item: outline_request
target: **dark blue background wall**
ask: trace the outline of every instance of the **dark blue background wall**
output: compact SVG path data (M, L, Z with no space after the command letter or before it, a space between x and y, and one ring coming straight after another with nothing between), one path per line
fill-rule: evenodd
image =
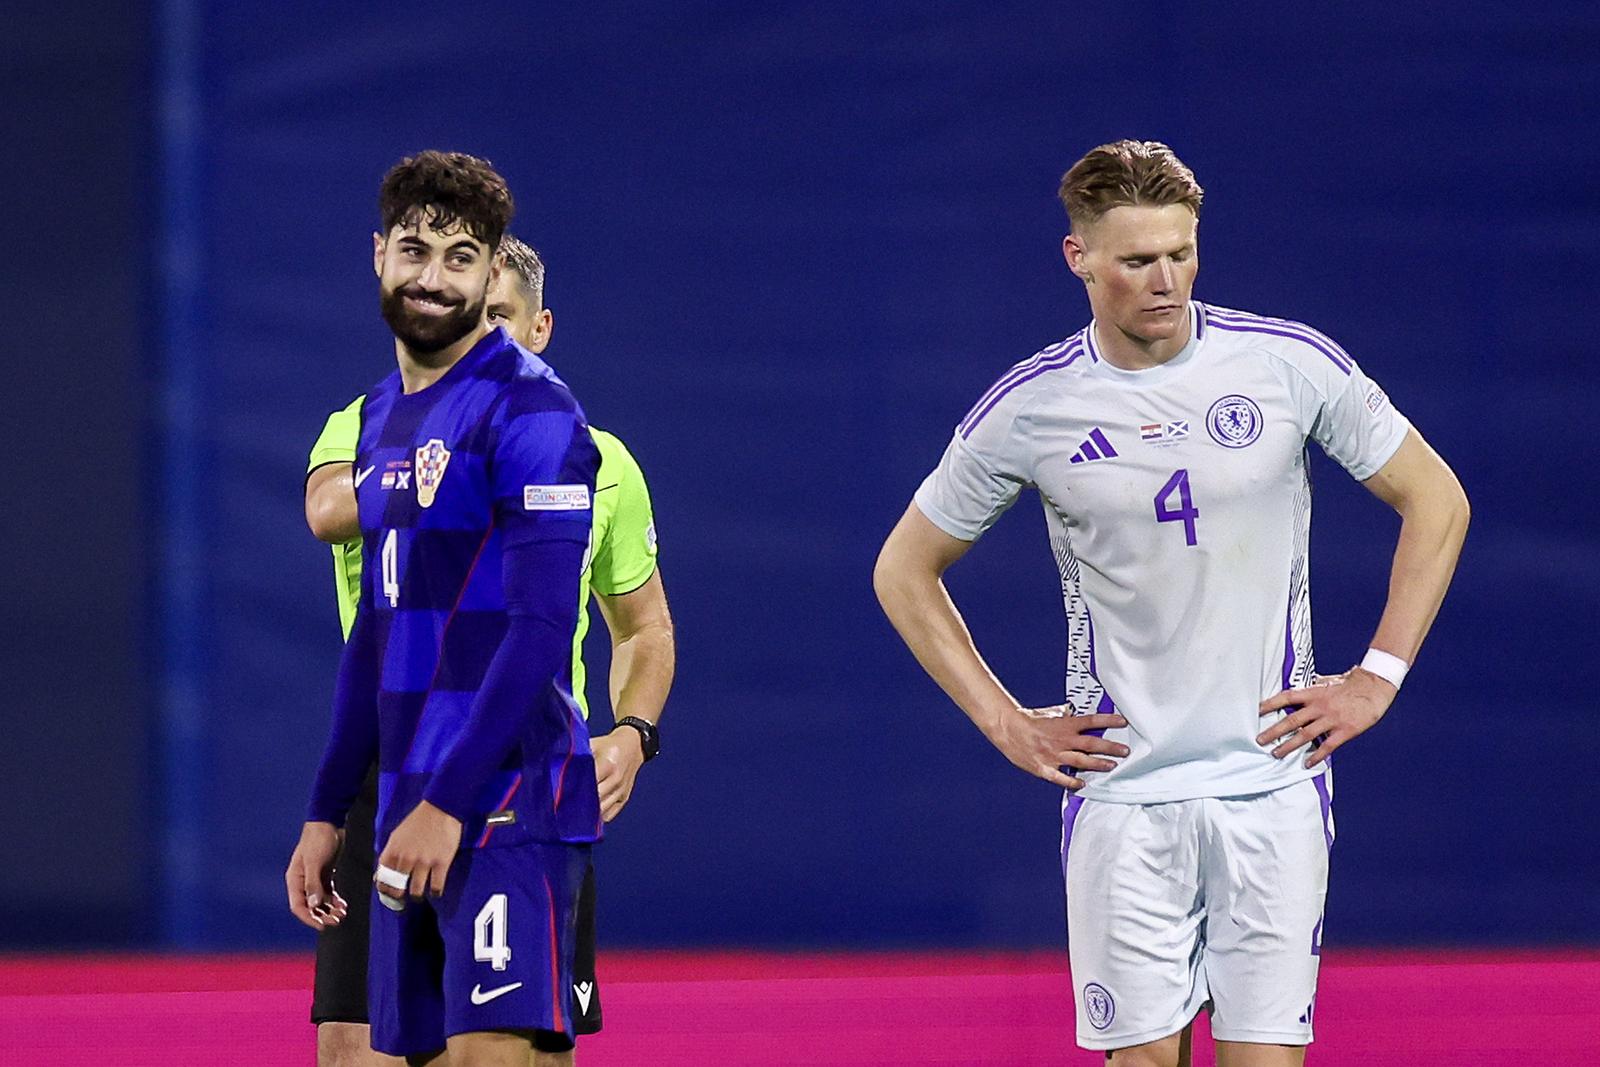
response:
M112 943L147 938L155 931L150 887L161 867L150 834L155 773L150 751L149 658L155 648L144 639L152 532L144 525L160 494L147 454L153 391L145 357L146 250L155 228L143 209L149 181L140 163L148 146L148 15L136 6L99 11L7 10L0 36L0 154L7 222L0 262L0 342L6 385L3 426L7 467L0 503L0 763L4 773L0 837L19 866L0 916L0 945Z
M1207 185L1199 297L1316 323L1361 359L1458 471L1476 503L1475 524L1454 592L1394 713L1340 759L1329 942L1600 942L1588 756L1600 741L1586 669L1600 650L1585 626L1600 607L1588 386L1600 210L1593 178L1600 151L1583 114L1600 95L1600 15L1587 5L1470 5L1448 17L1388 3L1289 14L1266 6L1153 4L1130 10L1055 4L762 4L493 5L466 13L407 3L331 15L324 5L173 4L159 22L152 84L194 92L195 109L157 127L167 177L144 206L193 258L154 274L168 324L151 348L163 381L186 382L196 400L166 431L160 513L127 516L166 552L144 554L168 628L148 706L156 765L130 759L85 789L118 796L149 779L161 790L139 825L156 844L163 893L135 897L173 945L252 946L306 943L284 906L281 874L324 734L338 640L326 552L305 533L299 506L304 456L325 415L393 365L369 266L377 180L399 156L424 147L462 148L494 159L520 199L515 230L545 252L557 331L549 354L596 421L627 439L651 477L681 652L664 749L601 851L603 935L610 944L1056 944L1062 935L1055 790L1012 769L921 674L876 610L868 579L875 550L969 403L1009 364L1082 325L1087 303L1061 263L1057 177L1087 147L1122 135L1168 140ZM952 590L995 668L1024 700L1059 700L1064 623L1038 506L1026 501L952 575ZM1321 665L1338 670L1360 656L1381 607L1396 520L1319 456L1314 584ZM144 714L131 696L88 708L116 729ZM137 245L118 264L153 262Z

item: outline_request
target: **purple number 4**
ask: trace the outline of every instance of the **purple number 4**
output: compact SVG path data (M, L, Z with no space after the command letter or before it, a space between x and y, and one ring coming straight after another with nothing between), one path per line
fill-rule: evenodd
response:
M1198 543L1195 520L1199 514L1198 509L1193 505L1187 468L1175 471L1157 494L1154 501L1155 514L1158 522L1183 522L1187 545L1194 546ZM1180 505L1174 509L1169 502L1175 493Z

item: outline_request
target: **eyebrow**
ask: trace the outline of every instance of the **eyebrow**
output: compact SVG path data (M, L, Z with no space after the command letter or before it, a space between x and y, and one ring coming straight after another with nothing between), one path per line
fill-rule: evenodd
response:
M445 250L448 253L460 250L467 250L478 254L479 248L477 243L468 239L459 239L448 246ZM402 235L397 242L402 245L413 245L428 248L433 247L415 233Z
M1190 251L1195 247L1194 242L1187 242L1178 248L1161 251L1142 251L1130 253L1119 257L1123 261L1146 259L1151 260L1167 256L1175 255Z

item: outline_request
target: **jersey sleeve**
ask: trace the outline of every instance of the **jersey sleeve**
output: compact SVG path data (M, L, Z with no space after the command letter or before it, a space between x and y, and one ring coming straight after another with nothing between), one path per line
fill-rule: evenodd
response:
M924 480L913 497L917 508L937 527L961 541L976 541L1016 500L1021 491L1032 483L1031 466L1025 447L1027 441L1021 427L1028 395L1019 390L1000 394L998 401L983 398L957 429L938 465Z
M1412 425L1395 407L1383 390L1335 343L1321 334L1313 334L1314 344L1298 346L1291 359L1299 373L1291 385L1302 430L1359 482L1370 478L1396 453Z
M489 473L495 521L507 545L529 541L576 540L587 548L600 455L582 415L570 398L554 389L533 384L516 391L497 415Z
M649 491L640 466L623 443L612 435L595 432L595 439L600 451L606 484L615 474L617 498L611 523L600 544L595 546L590 581L591 589L602 595L613 596L625 594L641 587L655 572L658 546Z
M347 407L331 414L328 418L310 453L307 473L327 464L343 462L354 462L360 433L361 410L365 399L364 395L358 397Z
M336 682L331 731L314 781L306 816L307 821L326 821L341 827L371 763L377 758L379 737L378 693L380 682L378 636L371 621L371 609L359 612L342 653Z
M501 538L501 570L508 626L480 686L462 730L443 757L423 794L433 805L465 822L470 815L479 789L502 764L518 740L540 725L528 722L528 694L544 691L570 662L580 600L581 572L588 545L599 454L580 412L566 395L551 388L517 390L497 418L489 472L495 523Z

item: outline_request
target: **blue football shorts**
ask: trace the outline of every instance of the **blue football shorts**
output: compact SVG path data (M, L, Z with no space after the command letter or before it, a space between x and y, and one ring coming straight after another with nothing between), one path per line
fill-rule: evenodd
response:
M453 863L439 898L409 899L399 913L373 902L368 987L372 1047L392 1055L414 1055L443 1050L450 1035L479 1031L544 1031L543 1037L573 1038L573 971L578 900L591 849L587 844L528 843L461 851Z

